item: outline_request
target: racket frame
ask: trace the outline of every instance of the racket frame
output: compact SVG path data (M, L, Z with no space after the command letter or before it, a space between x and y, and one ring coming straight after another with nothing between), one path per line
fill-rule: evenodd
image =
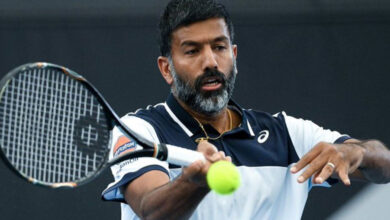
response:
M177 165L186 166L197 160L205 161L203 154L199 152L186 149L172 145L160 143L155 143L146 139L130 129L121 121L119 117L98 90L88 81L84 77L73 71L60 65L44 62L37 62L22 65L11 70L0 82L0 101L5 89L13 77L23 71L34 68L53 68L61 70L65 74L78 81L84 85L92 94L97 100L102 107L107 118L110 123L109 126L110 133L108 149L111 147L112 135L113 128L116 127L128 137L134 139L136 143L142 146L144 150L138 150L131 152L127 152L108 161L109 153L105 154L104 163L95 170L92 175L86 176L75 182L69 182L49 183L38 180L23 174L16 168L15 168L4 154L2 148L0 148L1 153L0 154L6 165L20 177L35 185L53 188L73 188L87 183L91 181L101 174L107 167L114 165L129 159L140 157L154 157L159 160L171 162Z

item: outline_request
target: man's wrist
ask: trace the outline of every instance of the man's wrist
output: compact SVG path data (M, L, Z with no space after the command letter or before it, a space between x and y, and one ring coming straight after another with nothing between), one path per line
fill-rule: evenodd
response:
M206 181L207 180L198 181L194 181L186 177L186 176L181 175L176 179L174 180L176 187L182 187L188 190L194 190L205 193L206 195L210 190L210 189Z
M353 151L360 155L361 161L357 168L360 169L364 169L364 168L366 165L365 161L367 151L366 147L359 142L360 143L344 143L344 145L347 147L353 148L350 150Z

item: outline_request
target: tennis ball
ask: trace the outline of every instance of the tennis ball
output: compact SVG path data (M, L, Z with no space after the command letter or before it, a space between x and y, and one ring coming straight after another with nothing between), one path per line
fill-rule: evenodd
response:
M208 184L211 189L220 194L225 195L233 193L240 185L241 180L240 179L240 175L238 170L236 166L234 166L231 162L225 161L218 161L210 166L206 177L207 181Z

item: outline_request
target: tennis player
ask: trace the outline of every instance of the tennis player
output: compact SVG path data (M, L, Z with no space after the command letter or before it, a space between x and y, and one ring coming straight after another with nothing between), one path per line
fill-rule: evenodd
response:
M129 127L155 142L168 143L203 152L208 161L204 163L197 161L186 168L178 167L150 158L140 158L122 163L111 168L116 181L111 183L103 193L103 199L121 202L122 219L300 219L303 211L308 194L312 186L323 186L328 187L339 179L344 185L350 185L351 178L362 179L377 183L387 183L390 179L390 153L380 141L374 140L360 141L334 131L326 130L310 121L295 118L283 112L273 115L263 112L244 109L231 99L237 74L236 60L238 47L234 43L234 31L231 19L224 6L212 0L172 0L167 6L160 20L160 45L161 55L157 60L159 69L164 79L171 86L171 92L165 102L126 115L122 119ZM236 192L228 196L220 196L211 191L206 184L205 177L210 164L219 160L231 160L239 169L243 183ZM130 140L115 131L112 149L112 158L135 147Z

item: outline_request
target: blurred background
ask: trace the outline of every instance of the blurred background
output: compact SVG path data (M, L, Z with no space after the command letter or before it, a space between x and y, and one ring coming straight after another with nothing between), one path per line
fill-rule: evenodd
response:
M320 0L248 0L242 1L224 0L233 18L238 46L238 67L239 73L234 99L244 107L275 113L283 110L291 115L311 120L324 127L333 129L360 139L377 138L390 146L390 139L387 125L390 121L389 111L390 49L390 2L386 0L340 0L336 1ZM44 61L63 65L83 75L97 87L120 115L148 105L164 101L170 90L163 80L156 65L156 59L159 54L157 42L157 25L161 13L168 0L137 1L133 0L66 0L0 0L0 78L10 70L27 62ZM119 204L100 201L100 193L112 179L109 169L94 182L73 190L53 190L32 186L17 177L0 161L0 207L1 219L115 219L120 219ZM386 185L374 185L353 181L351 188L338 184L330 189L314 188L311 192L302 219L389 219L390 187Z

